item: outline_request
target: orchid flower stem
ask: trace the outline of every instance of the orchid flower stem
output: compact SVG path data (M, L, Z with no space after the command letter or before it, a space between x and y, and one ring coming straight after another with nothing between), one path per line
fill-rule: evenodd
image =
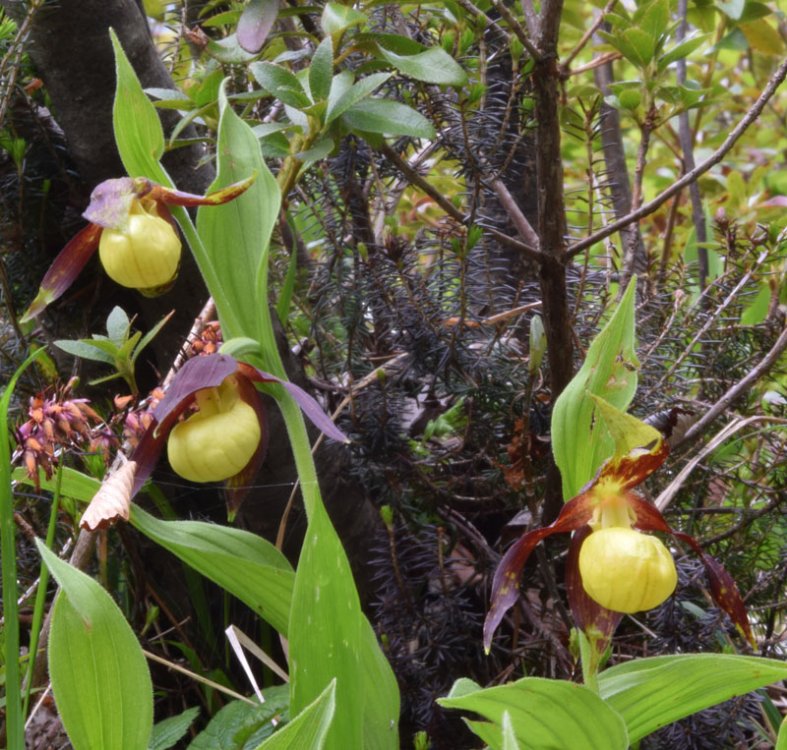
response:
M41 348L29 356L16 371L7 385L0 401L0 556L2 560L2 586L4 606L4 652L6 700L6 738L8 750L23 750L25 744L21 694L19 655L19 614L17 598L17 567L15 541L15 526L11 477L11 462L8 419L8 412L14 389L20 377L27 368L45 349Z
M597 653L596 647L581 629L577 628L576 631L578 636L583 679L585 686L597 693L599 692L598 677L599 656Z

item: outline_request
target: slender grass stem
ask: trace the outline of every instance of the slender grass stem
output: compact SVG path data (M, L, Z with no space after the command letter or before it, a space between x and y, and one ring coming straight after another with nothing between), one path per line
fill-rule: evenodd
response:
M16 371L9 382L0 402L0 555L2 559L2 587L4 603L5 636L4 643L7 750L24 750L24 724L22 708L19 657L19 631L16 551L15 544L15 528L11 474L11 459L8 411L13 392L20 377L30 364L46 350L39 349L28 357Z

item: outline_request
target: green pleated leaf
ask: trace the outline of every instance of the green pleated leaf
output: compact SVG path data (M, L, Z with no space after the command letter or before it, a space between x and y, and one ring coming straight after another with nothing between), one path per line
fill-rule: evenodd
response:
M598 676L600 696L622 716L628 729L631 742L635 742L658 729L711 706L787 678L787 663L764 658L724 654L683 654L637 659L609 668Z
M556 401L553 411L551 424L553 452L562 477L564 499L571 499L592 478L599 467L613 452L614 444L604 425L594 419L594 401L588 394L599 396L621 412L626 410L636 390L638 362L635 352L635 334L634 303L636 281L632 280L622 299L603 329L591 343L582 367Z
M137 638L118 607L109 595L97 582L58 558L39 540L35 540L42 558L62 589L54 604L49 644L48 663L57 709L75 750L147 750L153 725L153 694L149 671Z
M383 99L369 99L359 102L350 108L343 114L342 119L350 129L364 132L395 136L406 136L430 139L435 135L433 126L425 117L410 107L399 102Z
M363 748L363 717L365 696L362 682L361 631L362 615L348 560L323 506L319 504L313 508L296 573L288 635L290 648L291 708L293 715L301 712L320 695L335 677L338 711L329 734L328 748Z
M280 722L287 720L289 696L288 685L270 687L263 690L264 703L259 704L238 700L232 701L219 710L211 719L203 731L199 733L189 745L187 750L255 750L267 739L272 736L276 728L272 720L276 717Z
M274 546L262 538L242 530L208 523L191 521L160 521L134 504L131 513L131 522L140 532L166 549L200 573L216 583L250 607L282 634L286 635L287 631L294 575L288 561Z
M500 750L504 747L503 716L508 714L516 741L527 750L554 750L558 748L581 748L585 750L625 750L630 746L623 719L591 690L581 685L567 681L528 677L505 685L483 689L468 679L458 680L448 697L437 700L442 707L459 709L481 715L493 723L468 722L471 726L493 750Z
M266 285L260 275L267 266L267 256L270 239L280 208L280 192L276 181L262 158L258 139L250 127L235 114L227 100L224 84L219 95L220 118L217 146L217 177L208 192L212 192L256 174L256 180L244 193L225 205L201 207L198 212L197 228L216 279L214 285L206 275L210 291L216 303L225 339L240 336L258 338L260 319L269 316L264 290Z
M405 75L416 80L428 83L457 86L463 86L467 81L467 75L460 65L441 47L434 47L414 55L399 55L380 46L380 53L391 65Z
M336 680L332 680L316 699L289 722L286 726L259 745L258 750L321 750L326 744L326 738L336 711Z
M115 138L122 162L129 176L133 177L144 176L170 188L173 184L159 162L164 152L165 141L162 126L156 109L145 93L113 30L109 30L115 54L116 74L116 90L113 108L113 125Z
M149 747L148 750L167 750L172 747L185 736L194 721L200 713L199 707L192 707L175 716L170 717L159 722L154 725Z

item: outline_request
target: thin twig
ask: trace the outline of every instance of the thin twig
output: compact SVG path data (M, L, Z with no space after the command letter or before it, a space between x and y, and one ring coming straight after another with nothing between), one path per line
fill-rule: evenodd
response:
M536 249L539 249L539 237L535 230L516 202L506 186L498 177L491 181L491 185L498 197L502 206L507 212L518 232L526 243Z
M738 294L766 258L768 253L762 252L753 265L744 275L723 301L707 319L669 369L655 385L651 390L657 390L663 386L668 377L675 372L685 359L693 352L696 345L729 305L737 298Z
M541 59L542 55L530 38L528 32L513 15L504 3L499 0L490 0L493 6L507 22L514 34L533 59L537 60Z
M755 103L714 153L694 169L688 172L659 195L622 218L615 221L591 235L574 243L567 251L568 257L574 257L589 247L631 223L651 214L670 198L697 179L722 160L752 123L757 119L766 105L787 76L787 58L785 58L771 77Z
M594 20L591 25L585 32L575 47L568 55L561 65L561 72L563 76L571 75L572 71L569 70L571 63L584 48L587 43L595 33L604 21L607 14L611 12L618 0L610 0L598 16Z
M399 154L387 145L382 145L381 151L410 181L414 185L428 195L450 216L463 225L467 224L468 218L453 205L449 199L438 190L405 161ZM516 249L529 258L537 260L541 257L540 251L533 247L492 228L484 227L485 232L504 244Z
M787 327L785 327L776 341L767 354L739 382L730 387L712 407L695 423L691 426L677 443L675 447L698 436L725 410L742 394L752 387L760 378L768 372L787 348Z
M737 418L727 424L703 447L701 451L684 466L679 473L659 495L653 503L662 513L669 506L677 493L698 464L714 451L725 441L734 434L745 427L758 422L770 422L787 425L787 420L769 416L757 415L745 419Z

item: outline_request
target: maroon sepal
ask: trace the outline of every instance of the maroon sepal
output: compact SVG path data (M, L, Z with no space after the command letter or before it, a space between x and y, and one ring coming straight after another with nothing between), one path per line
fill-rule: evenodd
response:
M499 563L493 578L490 607L484 623L483 636L485 652L489 652L493 635L506 613L516 602L519 596L519 586L523 568L531 552L540 541L553 534L574 531L586 525L592 517L594 504L588 493L583 493L564 505L556 520L549 526L535 529L524 534L510 547Z
M150 182L150 198L160 203L188 207L220 205L233 200L246 191L253 183L257 177L256 173L245 179L231 184L212 193L202 196L164 187Z
M266 408L256 387L246 377L238 377L238 386L242 400L253 407L257 415L261 428L261 438L255 452L245 467L236 475L225 481L225 499L229 522L233 521L248 493L255 478L260 470L266 456L269 442L269 427Z
M273 375L241 362L239 366L241 372L254 382L266 383L270 382L279 384L293 397L306 417L322 432L328 437L339 442L348 443L349 440L324 411L315 399L298 386L291 382L283 380Z
M582 544L593 530L587 524L574 533L566 562L565 580L569 604L575 624L586 634L597 653L603 653L624 614L606 609L592 599L584 589L579 568L579 554Z
M657 508L633 493L630 493L630 503L636 515L636 526L643 530L664 532L671 535L687 544L698 555L704 566L713 600L729 617L739 632L753 646L757 645L752 631L744 603L734 579L718 561L704 551L696 539L685 533L676 531L671 528Z
M70 240L56 257L43 278L37 295L24 315L20 322L26 322L36 317L50 304L61 296L71 285L98 248L101 231L101 227L90 224L81 230Z

